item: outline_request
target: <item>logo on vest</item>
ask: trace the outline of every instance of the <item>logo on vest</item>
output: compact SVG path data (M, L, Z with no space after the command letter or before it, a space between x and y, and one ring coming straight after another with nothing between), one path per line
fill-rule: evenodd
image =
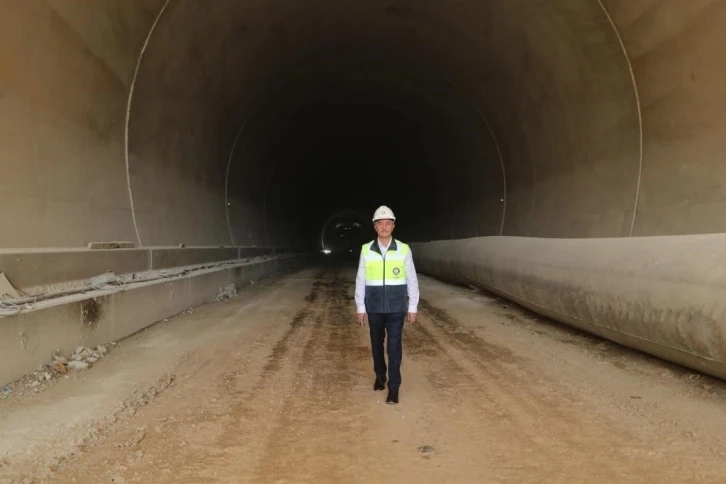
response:
M397 276L398 275L400 274L400 269L396 267L396 268L393 269L393 274Z

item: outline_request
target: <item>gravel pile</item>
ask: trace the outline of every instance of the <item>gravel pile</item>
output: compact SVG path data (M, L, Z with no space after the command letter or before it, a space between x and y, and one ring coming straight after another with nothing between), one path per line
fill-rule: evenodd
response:
M26 391L38 393L46 388L49 383L55 378L63 376L67 378L69 373L86 370L108 354L107 346L99 345L94 348L83 346L78 346L69 357L62 356L57 352L53 354L50 362L40 366L32 373L27 375L23 378L4 387L0 388L0 399L4 399L13 394L21 395Z

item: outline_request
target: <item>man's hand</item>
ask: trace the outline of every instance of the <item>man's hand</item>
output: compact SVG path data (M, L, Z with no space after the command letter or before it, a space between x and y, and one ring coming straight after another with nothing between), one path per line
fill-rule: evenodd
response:
M367 320L367 314L365 313L357 313L357 319L358 323L360 326L364 326L366 324Z
M413 312L409 312L408 314L408 318L407 319L410 324L414 324L416 321L417 317L417 313Z

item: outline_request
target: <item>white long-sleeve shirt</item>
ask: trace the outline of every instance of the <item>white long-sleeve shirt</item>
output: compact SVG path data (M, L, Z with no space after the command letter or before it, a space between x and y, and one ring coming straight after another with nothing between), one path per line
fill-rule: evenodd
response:
M416 314L420 296L417 276L411 250L410 249L405 256L404 261L404 265L406 273L407 289L409 301L408 312ZM355 294L355 301L358 313L365 313L366 309L364 300L365 296L365 258L361 252L356 279ZM384 246L379 238L378 243L382 255L385 256L390 244Z

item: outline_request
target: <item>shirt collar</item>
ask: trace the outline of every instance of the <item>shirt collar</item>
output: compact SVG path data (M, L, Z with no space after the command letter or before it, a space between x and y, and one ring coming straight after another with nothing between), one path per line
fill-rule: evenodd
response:
M382 254L381 246L380 245L379 240L380 239L376 238L371 247L371 249L380 254ZM396 241L394 238L392 238L389 245L386 249L387 250L397 250L397 246Z

